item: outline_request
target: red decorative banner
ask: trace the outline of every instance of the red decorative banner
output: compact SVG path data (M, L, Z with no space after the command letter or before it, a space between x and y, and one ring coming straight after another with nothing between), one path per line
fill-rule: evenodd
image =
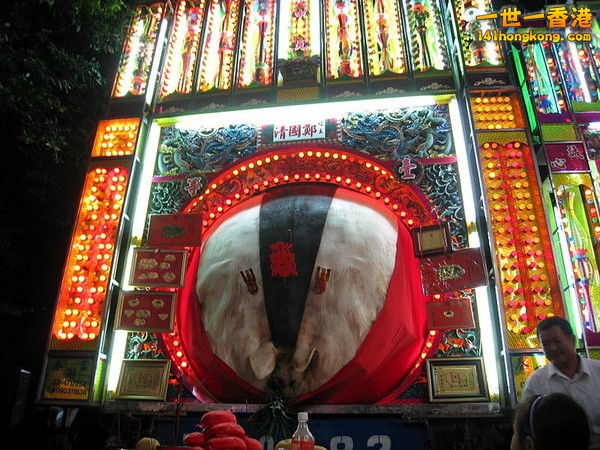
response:
M459 328L466 329L475 327L471 303L467 297L459 299L442 301L432 301L426 303L426 308L428 324L428 329L452 329Z
M133 291L131 292L121 292L120 294L115 325L115 329L134 331L163 332L173 332L173 327L176 302L175 300L176 292L161 292Z
M201 242L201 235L202 223L200 214L169 214L167 215L150 215L149 228L147 244L149 247L182 246L199 246Z
M184 275L187 253L185 250L167 250L144 248L134 248L133 264L133 268L130 279L130 284L135 286L156 287L183 287Z
M545 144L545 149L549 167L551 172L576 172L589 171L587 160L585 154L585 150L582 143Z
M487 284L487 274L485 264L480 249L476 248L467 248L444 254L421 258L420 267L422 282L422 288L425 295L429 295L446 292L450 292L482 286Z

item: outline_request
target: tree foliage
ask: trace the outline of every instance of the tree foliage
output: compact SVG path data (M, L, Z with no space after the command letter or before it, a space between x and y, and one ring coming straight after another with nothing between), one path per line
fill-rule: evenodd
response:
M0 262L5 278L12 280L0 297L0 307L14 312L36 307L52 308L54 302L76 207L96 125L105 110L130 9L124 0L10 0L3 3L0 24L0 46L2 50L0 68L0 141L2 146L3 172L0 181Z

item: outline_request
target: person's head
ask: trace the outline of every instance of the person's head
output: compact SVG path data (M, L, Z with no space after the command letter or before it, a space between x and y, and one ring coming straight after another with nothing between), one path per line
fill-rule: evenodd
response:
M586 450L589 444L590 432L587 417L583 408L568 395L560 393L553 393L548 395L534 396L524 400L517 408L513 426L513 435L510 450Z
M568 321L561 317L554 316L543 320L537 325L537 334L545 353L549 360L553 362L556 366L560 368L565 366L569 363L578 359L575 350L575 343L576 339Z

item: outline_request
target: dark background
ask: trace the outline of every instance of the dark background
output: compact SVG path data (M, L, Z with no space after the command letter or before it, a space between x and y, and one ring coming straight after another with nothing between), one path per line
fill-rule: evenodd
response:
M105 114L126 28L132 13L131 1L113 0L0 0L0 148L2 157L0 183L0 344L0 424L2 431L10 431L8 443L14 435L29 440L22 448L42 448L43 433L40 427L47 419L47 409L34 407L34 400L56 298L96 126ZM12 421L22 417L18 426L10 426ZM16 397L26 402L14 405Z

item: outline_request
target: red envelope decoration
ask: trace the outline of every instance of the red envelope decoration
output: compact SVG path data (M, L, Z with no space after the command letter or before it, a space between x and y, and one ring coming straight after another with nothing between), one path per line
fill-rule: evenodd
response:
M134 331L163 332L169 332L173 331L176 292L167 292L131 291L129 292L121 292L119 302L115 324L115 329Z
M487 284L487 272L482 254L479 248L467 248L444 254L421 258L420 264L420 268L422 283L422 288L425 295L430 295L439 293L450 292L482 286Z
M182 287L184 282L184 276L187 252L184 250L173 250L142 248L135 248L133 258L133 268L130 279L130 284L134 286L161 287Z
M162 247L173 246L177 247L188 246L199 246L201 242L201 234L202 228L201 215L197 214L169 214L165 215L150 215L147 245L150 247Z
M473 314L470 300L466 298L451 300L426 302L426 308L428 325L429 329L448 329L463 328L461 329L475 328Z

